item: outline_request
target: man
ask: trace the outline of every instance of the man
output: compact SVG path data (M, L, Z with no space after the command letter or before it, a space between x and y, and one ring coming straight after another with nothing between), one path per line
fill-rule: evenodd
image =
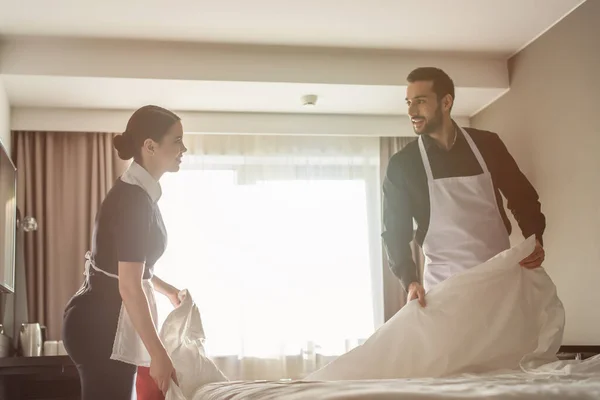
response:
M382 236L392 270L408 293L408 301L416 299L425 307L425 293L438 283L463 270L479 265L510 247L509 238L511 226L504 209L501 193L507 198L507 204L525 237L535 235L537 240L535 251L520 263L524 268L538 268L545 258L542 237L545 227L545 220L536 191L521 171L497 134L491 132L469 128L461 128L450 118L455 95L453 80L443 71L429 66L412 71L408 76L407 98L408 114L418 139L409 144L390 159L383 185L383 231ZM419 282L410 247L413 237L422 248L425 258L423 285ZM413 217L417 224L416 235L413 231Z

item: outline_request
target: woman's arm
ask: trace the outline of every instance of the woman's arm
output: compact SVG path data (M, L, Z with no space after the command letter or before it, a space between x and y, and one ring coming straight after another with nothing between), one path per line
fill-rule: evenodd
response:
M159 336L154 323L148 301L142 285L146 259L153 229L153 222L155 218L154 204L142 189L134 187L131 191L122 197L119 204L119 215L117 219L114 240L116 241L118 262L119 290L123 303L134 327L151 358L150 369L150 374L165 396L171 379L176 381L176 374L171 360Z
M136 262L119 262L118 266L119 284L119 290L123 303L132 322L151 358L150 375L164 395L166 395L171 379L177 384L177 377L171 359L160 339L153 322L148 301L142 285L142 280L144 269L144 263Z
M179 294L179 290L173 286L167 283L155 275L154 275L151 281L156 291L167 297L175 308L180 305Z
M125 307L130 318L134 326L152 359L165 355L166 351L159 337L154 324L147 299L142 286L142 280L144 269L144 264L137 262L119 262L118 266L119 284L119 291Z

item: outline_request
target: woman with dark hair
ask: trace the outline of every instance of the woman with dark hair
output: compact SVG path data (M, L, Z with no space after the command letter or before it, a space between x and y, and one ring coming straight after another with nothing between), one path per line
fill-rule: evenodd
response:
M130 400L134 392L137 366L149 367L151 376L164 394L168 389L171 379L177 382L173 364L157 333L157 314L154 291L167 296L175 307L180 303L178 290L154 275L154 265L166 249L167 235L157 202L161 195L159 180L165 172L175 172L179 170L182 156L187 150L182 141L183 131L179 116L158 106L146 106L137 110L131 117L124 133L114 138L114 146L123 160L134 159L128 169L115 183L102 203L96 217L91 251L86 254L85 272L86 278L83 285L66 306L62 334L66 350L79 371L83 400Z

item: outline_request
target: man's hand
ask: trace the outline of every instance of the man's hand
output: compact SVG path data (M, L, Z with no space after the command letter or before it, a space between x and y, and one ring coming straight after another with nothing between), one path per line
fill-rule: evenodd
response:
M408 292L407 301L411 301L417 298L419 302L422 307L426 306L425 296L425 292L423 287L420 283L416 282L414 282L410 284L408 288Z
M532 254L520 262L521 266L528 269L534 269L540 267L545 258L545 252L540 242L536 239L536 246Z

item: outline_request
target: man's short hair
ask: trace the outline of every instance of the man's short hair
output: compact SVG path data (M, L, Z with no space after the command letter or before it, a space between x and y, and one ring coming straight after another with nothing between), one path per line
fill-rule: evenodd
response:
M407 77L407 82L412 83L418 81L429 81L433 82L432 90L436 93L438 100L441 100L445 95L450 94L453 100L455 99L455 88L452 79L441 69L433 67L421 67L412 71Z

